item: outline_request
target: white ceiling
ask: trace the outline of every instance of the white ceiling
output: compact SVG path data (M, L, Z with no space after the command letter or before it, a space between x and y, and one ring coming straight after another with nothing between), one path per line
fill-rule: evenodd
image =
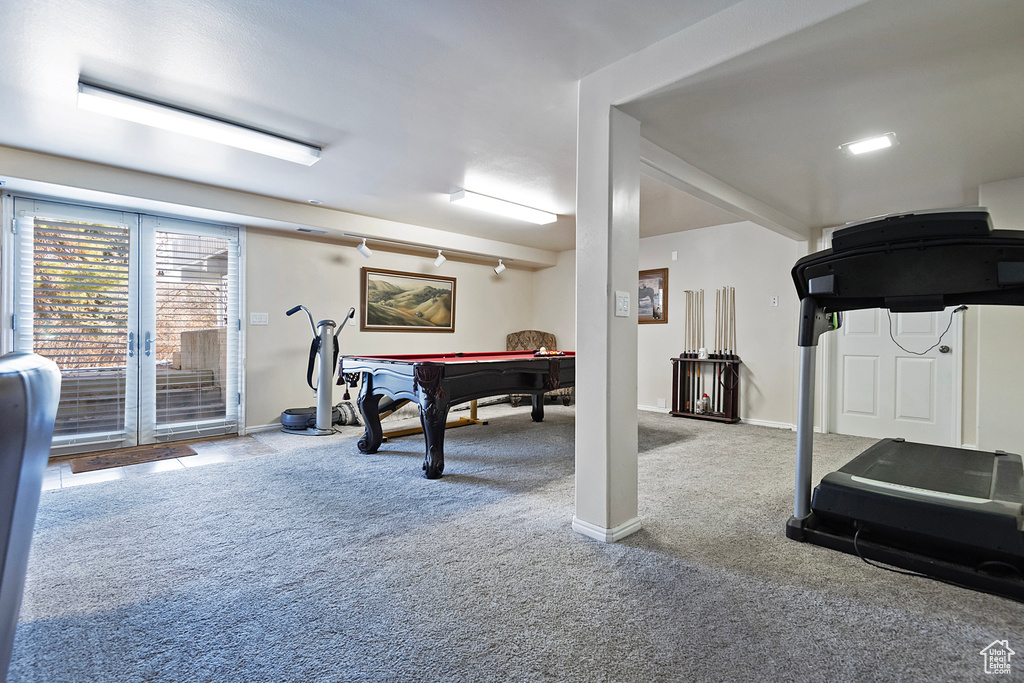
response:
M306 203L313 198L334 209L545 249L572 249L575 238L576 84L580 78L735 4L736 0L527 0L500 2L329 0L287 3L276 0L6 0L0 33L0 144ZM808 225L827 225L890 211L973 203L978 183L1024 175L1024 2L1014 0L878 0L623 107L642 122L643 136L738 190ZM75 105L78 77L320 145L324 159L309 168L80 111ZM656 234L735 221L734 216L646 177L642 182L641 234ZM530 227L449 206L448 193L462 187L560 213L555 225ZM900 147L860 160L834 151L841 142L888 130L898 133Z
M876 0L686 80L621 108L642 122L642 136L721 181L810 227L829 226L891 212L976 204L979 184L1024 176L1024 1L1008 0ZM894 131L900 144L894 148L855 158L837 151L839 144Z

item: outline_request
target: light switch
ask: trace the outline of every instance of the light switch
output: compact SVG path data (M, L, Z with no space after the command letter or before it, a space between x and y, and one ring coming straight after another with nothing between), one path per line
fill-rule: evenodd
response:
M269 317L268 313L264 313L250 312L250 325L255 326L263 326L268 325L269 321Z
M615 311L614 315L617 317L628 317L630 313L629 301L630 303L629 293L624 291L615 291Z

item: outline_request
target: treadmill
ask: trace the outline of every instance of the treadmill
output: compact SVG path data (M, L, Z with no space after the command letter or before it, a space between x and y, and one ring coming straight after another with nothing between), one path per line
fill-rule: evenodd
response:
M881 307L894 312L932 312L963 304L1024 305L1024 231L993 230L987 210L974 208L890 215L849 225L833 233L832 248L799 259L791 272L801 301L798 340L800 351L796 477L794 512L785 529L789 538L828 547L974 589L1024 601L1024 468L1020 454L1001 451L987 452L914 443L898 438L881 440L834 473L827 474L811 493L815 356L819 336L840 327L843 311Z

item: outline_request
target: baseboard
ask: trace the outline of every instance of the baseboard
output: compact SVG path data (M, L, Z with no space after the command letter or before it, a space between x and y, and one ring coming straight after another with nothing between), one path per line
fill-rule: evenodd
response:
M784 429L792 431L796 428L794 424L762 420L750 419L743 418L739 421L743 424L748 424L756 426L761 426L773 428Z
M581 520L574 516L572 524L573 530L581 534L600 541L608 543L616 542L640 530L642 525L640 519L636 517L612 529L607 529L585 521Z
M263 432L267 432L281 430L282 428L280 422L263 425L249 426L245 427L244 432L240 432L241 435L244 435Z
M652 412L656 412L664 414L668 414L670 412L667 407L663 408L641 405L637 405L638 410Z

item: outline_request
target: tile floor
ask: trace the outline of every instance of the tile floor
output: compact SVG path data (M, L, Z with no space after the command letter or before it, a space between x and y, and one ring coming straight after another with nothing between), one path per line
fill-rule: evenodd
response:
M43 481L43 491L131 477L141 476L183 468L245 459L276 452L273 448L257 441L250 436L243 436L234 438L192 443L188 444L196 451L196 455L147 463L143 463L75 474L71 472L69 460L49 463Z

